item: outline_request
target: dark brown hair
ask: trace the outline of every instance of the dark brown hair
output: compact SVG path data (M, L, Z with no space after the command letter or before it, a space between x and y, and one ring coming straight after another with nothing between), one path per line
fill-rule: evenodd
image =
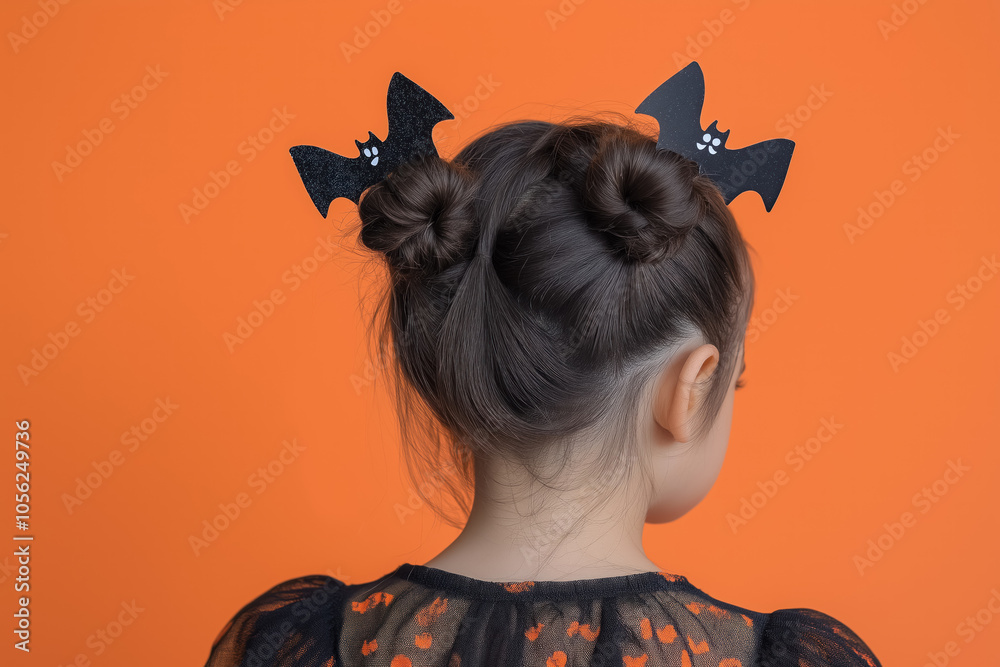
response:
M366 191L359 204L361 242L386 260L389 282L370 325L380 325L377 356L391 372L405 459L419 495L445 522L458 528L470 508L477 464L500 460L514 461L529 468L555 451L565 464L573 437L588 433L608 442L597 470L631 473L636 432L636 406L677 345L699 333L721 352L695 426L699 436L711 427L725 399L752 308L754 279L746 244L719 191L691 159L656 148L656 141L627 120L612 121L575 117L562 122L520 121L500 125L473 140L451 160L424 157L404 164ZM456 519L444 507L450 499L464 516Z

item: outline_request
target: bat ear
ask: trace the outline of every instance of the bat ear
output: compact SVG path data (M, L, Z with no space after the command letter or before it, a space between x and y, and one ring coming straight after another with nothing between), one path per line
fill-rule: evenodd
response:
M725 144L732 129L729 129L723 132L718 129L718 121L713 121L710 126L706 130L706 132L720 139L721 144Z
M703 82L704 78L703 71L698 62L693 61L679 72L688 76L698 76Z

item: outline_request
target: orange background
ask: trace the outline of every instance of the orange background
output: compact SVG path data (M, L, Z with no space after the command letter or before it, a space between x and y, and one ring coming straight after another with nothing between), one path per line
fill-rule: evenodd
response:
M31 420L32 643L30 656L13 650L9 630L0 651L4 664L69 665L80 653L99 666L204 664L212 639L239 607L280 580L325 572L352 584L375 579L403 562L424 563L448 544L457 531L434 522L426 507L401 522L395 510L411 493L400 466L391 402L371 381L361 298L372 293L362 256L343 246L298 285L285 274L353 220L354 204L337 199L326 221L313 208L287 151L291 145L314 144L351 156L370 129L384 139L386 85L398 69L460 116L435 128L439 151L448 158L467 140L495 122L597 109L631 110L694 54L706 74L705 122L732 129L730 148L785 135L797 143L784 191L770 214L755 193L741 195L731 206L756 255L758 328L747 341L747 388L738 392L729 455L716 487L698 507L676 523L646 528L649 558L722 600L758 610L811 606L844 621L866 641L885 665L922 665L955 641L951 665L988 665L1000 655L1000 616L982 609L1000 608L1000 520L997 513L1000 281L982 261L1000 251L995 167L999 9L988 1L901 3L705 2L701 3L515 2L480 4L402 0L386 25L349 59L340 48L390 3L262 2L69 2L34 32L24 26L47 2L14 0L2 5L5 214L0 225L3 332L3 541L13 535L14 421ZM188 540L242 492L253 502L197 555ZM231 352L223 336L277 288L285 301ZM780 470L788 480L735 532L726 519ZM0 550L0 614L9 629L16 599L11 542ZM817 434L825 417L845 426L799 468L785 455ZM181 211L232 160L240 170L186 223ZM99 129L104 118L113 126L75 168L58 176L52 165ZM119 463L88 497L67 507L66 498L117 449ZM895 370L889 360L941 308L944 322ZM269 483L252 476L293 439L304 448ZM844 228L889 195L897 179L895 199L853 243ZM243 144L271 123L275 109L294 115L253 154ZM110 645L97 639L132 601L142 610ZM52 338L66 343L35 375L21 373ZM887 550L861 573L855 562L880 535ZM893 543L883 533L908 510L916 519ZM131 452L121 437L146 424L145 438ZM958 625L977 614L992 621L970 635ZM768 313L781 289L796 297L791 306ZM970 469L942 483L950 459ZM87 310L86 299L104 299L100 312ZM158 399L175 405L170 416L156 409ZM913 503L925 486L936 500ZM112 277L123 270L132 277L124 287ZM900 26L882 35L895 10ZM911 161L926 151L926 171ZM77 336L58 336L73 321Z

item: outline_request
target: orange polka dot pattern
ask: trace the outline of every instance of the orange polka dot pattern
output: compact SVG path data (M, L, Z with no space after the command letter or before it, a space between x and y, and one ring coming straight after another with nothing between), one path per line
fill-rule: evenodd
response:
M495 582L475 579L425 566L406 564L373 581L351 585L321 574L284 581L248 603L225 625L213 643L206 667L295 665L299 667L581 667L585 666L648 667L882 667L872 651L848 626L821 612L806 608L784 608L766 614L722 602L692 585L685 577L663 571L587 580Z

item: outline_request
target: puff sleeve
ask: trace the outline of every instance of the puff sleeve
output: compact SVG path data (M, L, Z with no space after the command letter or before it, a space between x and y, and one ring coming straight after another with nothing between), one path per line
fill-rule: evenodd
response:
M763 630L757 658L759 667L882 667L880 663L868 646L848 627L831 616L812 609L795 608L778 610L771 613Z
M205 667L274 667L293 664L299 667L335 667L341 663L336 652L342 612L338 601L343 600L344 582L325 575L310 575L285 581L271 588L241 608L222 629L213 641Z

